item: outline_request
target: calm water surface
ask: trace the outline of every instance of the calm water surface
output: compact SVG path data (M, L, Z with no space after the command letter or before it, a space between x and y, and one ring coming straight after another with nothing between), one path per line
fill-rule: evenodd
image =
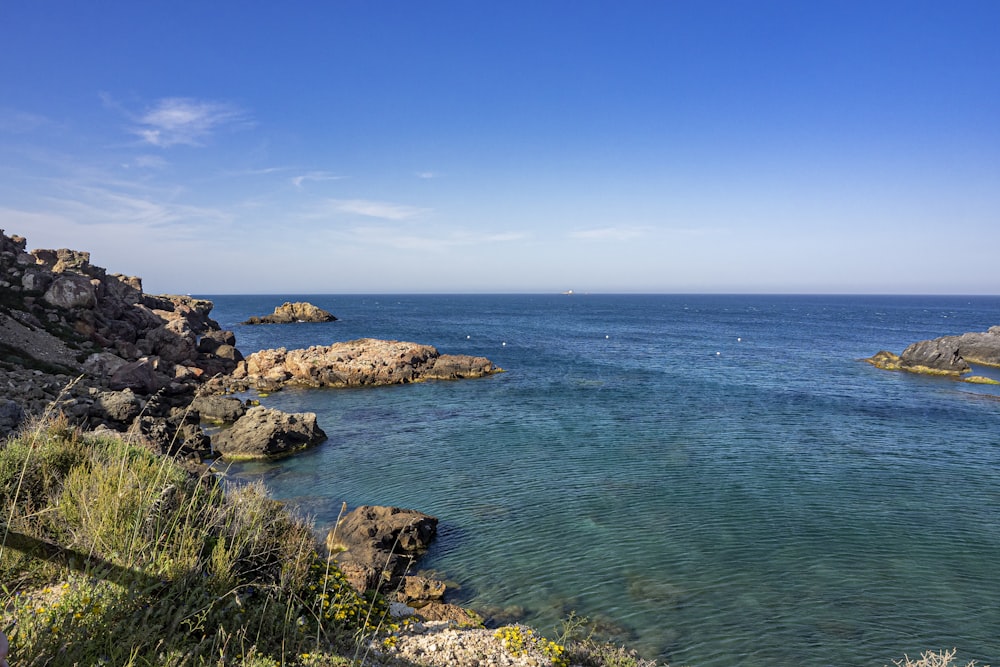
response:
M461 585L460 601L491 613L517 614L546 631L572 610L599 622L604 632L672 665L885 665L905 654L957 646L962 659L1000 662L1000 392L994 387L881 371L857 360L885 348L899 353L909 342L1000 325L1000 297L625 296L320 296L215 296L214 318L235 332L244 354L269 346L294 348L368 336L435 344L442 352L484 355L508 371L486 379L358 390L285 390L264 399L264 404L290 411L315 411L330 439L319 447L280 463L239 465L230 471L235 478L263 478L274 495L292 502L326 526L334 521L342 501L413 507L440 517L439 538L423 563ZM285 300L308 300L342 318L334 323L244 327L238 321L270 311ZM998 369L976 369L1000 379Z

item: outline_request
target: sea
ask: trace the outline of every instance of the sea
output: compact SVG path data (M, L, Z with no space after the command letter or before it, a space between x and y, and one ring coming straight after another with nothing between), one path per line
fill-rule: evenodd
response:
M453 583L453 598L498 622L526 621L548 636L558 636L566 618L586 618L599 637L630 645L645 658L694 667L801 665L880 666L929 650L958 649L957 659L1000 664L1000 387L882 370L861 361L882 349L899 353L911 342L1000 325L1000 296L621 295L580 293L532 295L214 295L213 318L235 334L244 355L265 348L297 348L367 337L429 343L445 353L486 356L505 371L487 378L356 389L286 389L261 398L262 404L287 411L314 411L329 440L283 461L232 465L223 470L234 483L262 479L272 494L313 519L323 534L336 520L342 505L381 504L417 509L440 518L438 537L420 565ZM241 326L246 317L268 314L284 301L309 301L340 318L332 323ZM975 368L975 374L1000 379L1000 368Z

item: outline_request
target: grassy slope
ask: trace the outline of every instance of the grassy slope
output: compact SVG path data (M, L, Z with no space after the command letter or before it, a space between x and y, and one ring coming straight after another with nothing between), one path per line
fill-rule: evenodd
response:
M349 652L377 630L384 607L361 598L346 584L338 569L319 556L310 526L290 516L256 484L225 492L212 476L193 477L172 463L120 438L85 435L54 422L27 431L0 450L0 493L3 539L0 567L5 596L4 628L11 639L13 664L212 665L347 664L334 654Z

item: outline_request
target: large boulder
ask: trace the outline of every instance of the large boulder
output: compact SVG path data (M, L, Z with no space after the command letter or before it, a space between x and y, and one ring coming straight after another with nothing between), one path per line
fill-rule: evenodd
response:
M954 337L947 337L932 340L922 341L909 345L900 356L900 364L902 369L928 372L937 372L957 375L968 372L971 368L962 355Z
M961 354L967 362L993 366L1000 366L1000 326L993 326L985 332L966 333L956 337L957 346Z
M392 507L364 505L348 513L327 533L327 547L354 588L361 592L372 589L387 590L396 588L415 560L424 554L435 536L438 522L437 518L414 510ZM440 598L444 590L428 583L419 585L427 600Z
M142 411L143 403L131 389L125 389L121 391L97 391L90 409L91 416L105 422L110 422L128 427Z
M87 357L83 365L83 369L92 376L99 378L104 378L109 377L129 362L110 352L96 352Z
M244 325L250 325L274 323L321 322L334 322L337 318L327 311L307 302L286 302L280 306L276 307L273 313L262 317L254 316L243 322Z
M154 357L144 357L135 361L123 364L113 372L109 380L109 386L115 390L130 389L137 393L147 395L155 392L167 384L167 379L158 372L159 366L159 360Z
M141 414L133 423L132 428L141 435L146 444L156 453L199 462L212 457L212 440L203 431L195 418L184 409L174 409L164 416L149 414Z
M400 384L435 379L477 378L501 371L486 358L466 355L442 355L432 346L408 342L367 339L357 340L288 351L284 348L264 350L249 355L233 374L234 378L245 380L248 385L263 389L272 389L285 385L296 385L314 387L344 387Z
M267 459L283 457L321 442L328 437L318 425L315 413L287 413L260 406L256 406L251 408L229 428L218 433L213 438L213 444L216 452L226 459Z
M0 399L0 440L17 431L25 419L25 415L24 411L19 404L11 400L5 399Z
M79 308L92 308L96 303L96 290L94 284L86 277L76 274L66 273L58 276L47 289L42 298L50 306L69 310Z
M192 409L198 412L202 420L226 423L234 423L246 413L247 408L241 400L232 397L213 395L197 396L191 403Z

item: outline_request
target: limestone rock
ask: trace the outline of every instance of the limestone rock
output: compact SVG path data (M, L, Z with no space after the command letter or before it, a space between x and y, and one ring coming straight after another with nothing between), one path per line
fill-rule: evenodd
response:
M280 306L276 307L272 314L261 317L254 316L243 322L244 325L250 325L274 323L319 322L334 322L337 318L327 311L323 310L308 302L286 302Z
M229 428L216 434L212 439L216 451L225 458L238 459L261 459L282 457L300 450L317 444L326 439L326 435L318 426L315 413L287 413L259 406L251 408Z
M55 279L42 297L45 302L52 306L65 309L90 308L96 304L96 290L90 279L79 275L71 274L62 274Z
M501 371L486 358L466 355L442 355L432 346L406 342L371 339L360 339L290 351L283 348L259 351L248 356L245 362L234 373L234 377L245 379L249 385L264 389L271 389L285 385L296 385L314 387L340 387L390 385L434 379L477 378Z

